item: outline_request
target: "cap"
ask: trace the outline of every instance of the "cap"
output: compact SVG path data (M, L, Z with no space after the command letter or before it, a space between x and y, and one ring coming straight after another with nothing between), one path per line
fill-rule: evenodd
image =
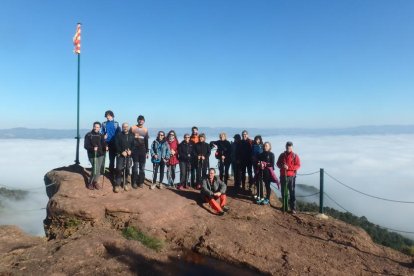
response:
M137 119L137 121L142 120L146 121L145 120L145 119L143 115L139 115Z

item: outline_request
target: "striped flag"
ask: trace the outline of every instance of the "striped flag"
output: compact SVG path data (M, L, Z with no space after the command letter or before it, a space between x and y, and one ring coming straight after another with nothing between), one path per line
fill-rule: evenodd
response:
M79 23L78 22L76 32L73 38L74 48L74 53L79 54L80 54L81 50L81 24Z

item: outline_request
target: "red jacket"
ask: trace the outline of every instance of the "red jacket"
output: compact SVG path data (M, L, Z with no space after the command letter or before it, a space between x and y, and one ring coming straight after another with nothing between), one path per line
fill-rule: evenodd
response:
M286 151L279 155L279 157L277 163L278 168L280 168L280 176L294 176L296 175L296 171L299 170L300 166L300 161L299 156L295 153L294 152L288 153ZM289 167L286 171L284 168L284 163L285 164Z
M168 138L167 141L167 142L170 148L170 153L173 149L175 152L174 156L173 154L172 156L172 152L170 158L167 164L168 165L174 165L179 164L178 155L178 146L179 144L177 139L175 139L172 141L171 142Z

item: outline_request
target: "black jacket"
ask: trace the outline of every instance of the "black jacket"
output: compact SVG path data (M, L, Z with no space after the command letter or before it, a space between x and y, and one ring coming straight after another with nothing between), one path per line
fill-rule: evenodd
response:
M239 152L240 160L244 162L250 162L251 164L252 150L252 140L248 139L249 140L241 140L238 148Z
M127 134L125 134L122 130L120 133L119 131L115 138L115 146L116 152L117 154L121 154L124 151L129 149L131 152L134 146L134 136L129 130Z
M105 154L107 143L106 145L105 139L103 134L97 133L92 130L85 135L84 143L84 147L87 151L88 155L89 158L93 158L95 153L94 152L94 147L98 147L96 154L97 157L103 156Z
M194 148L194 158L197 159L198 159L198 156L204 156L206 159L207 161L209 158L211 153L211 149L208 143L204 142L199 142L193 146Z
M194 158L194 149L193 151L194 144L191 142L187 142L183 141L179 144L178 151L178 157L180 162L189 162L193 160Z
M258 157L258 161L262 161L267 163L266 166L269 167L275 168L275 157L273 153L269 151L270 152L263 151ZM253 164L256 165L258 164Z
M231 145L229 141L227 140L221 141L223 140L217 140L219 141L214 141L210 142L210 146L213 147L213 145L215 145L217 146L217 150L215 154L215 157L220 160L221 160L221 156L225 156L225 162L230 162L231 160Z

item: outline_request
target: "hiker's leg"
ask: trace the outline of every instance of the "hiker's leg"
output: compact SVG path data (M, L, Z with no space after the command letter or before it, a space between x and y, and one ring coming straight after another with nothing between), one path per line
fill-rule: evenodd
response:
M153 166L153 183L156 183L157 175L158 173L159 163L154 163Z
M295 181L296 177L295 176L287 178L289 181L288 186L290 198L289 199L290 209L292 210L296 210L296 205L295 188Z
M221 207L225 206L227 202L227 198L225 194L221 194L219 198L220 200L220 207Z
M181 162L179 163L180 173L180 185L184 186L185 184L186 186L187 167L187 166L186 162Z
M145 154L140 154L139 159L139 171L138 184L141 185L144 183L145 177L145 168L146 158L146 154L144 153Z
M211 207L211 208L217 212L222 212L222 208L221 207L216 201L214 198L215 197L208 198L210 197L205 197L205 200L208 202Z
M270 183L270 179L268 178L266 178L264 182L265 183L266 193L266 197L270 202L271 190Z
M115 145L114 143L110 143L108 146L109 150L109 170L112 175L116 174L115 173L115 169L114 171L115 164L116 150Z
M286 182L286 178L285 176L281 176L280 178L281 186L281 192L282 206L284 203L284 198L285 190Z
M164 178L165 163L162 159L159 164L159 174L160 172L159 182L162 183Z
M100 156L96 158L97 162L97 168L102 168L101 167L102 165L104 160L104 156ZM98 169L95 171L97 172L93 179L94 182L98 182L101 175L100 172L100 170Z
M124 168L125 158L121 156L117 156L119 157L116 157L116 174L115 185L120 186L121 184L123 173ZM126 184L127 183L123 183L125 187ZM126 176L125 177L126 179Z
M227 184L229 178L229 174L230 162L225 162L224 167L224 181L227 186Z

